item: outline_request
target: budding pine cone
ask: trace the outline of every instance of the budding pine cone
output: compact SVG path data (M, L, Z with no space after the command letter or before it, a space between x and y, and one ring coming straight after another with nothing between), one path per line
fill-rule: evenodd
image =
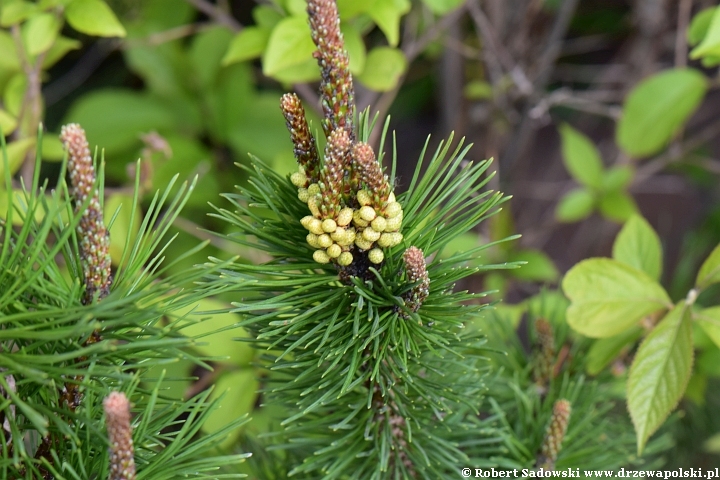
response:
M406 295L405 302L412 312L417 312L429 293L429 277L427 272L425 259L422 250L412 245L404 252L403 257L408 282L413 283L417 283Z
M300 100L297 95L289 93L284 95L281 99L281 109L286 120L287 127L291 135L291 139L294 146L294 153L298 163L303 168L309 183L314 183L318 181L319 177L319 159L315 140L310 131L306 118L304 109Z
M86 288L84 300L86 304L93 301L97 292L99 300L108 295L111 282L111 259L109 253L109 234L104 224L102 210L100 206L98 191L94 187L96 178L91 155L84 130L77 124L69 124L62 127L60 138L68 152L68 168L75 205L76 213L81 209L87 198L91 198L87 209L83 212L77 229L80 240L80 251Z
M119 392L111 392L103 401L105 415L110 446L110 471L109 480L135 480L136 476L134 458L134 450L132 436L132 430L130 422L130 405L126 396Z
M360 179L361 185L364 185L371 194L371 204L378 212L382 212L388 202L391 191L387 176L383 174L381 166L377 161L375 155L371 146L365 143L358 143L353 148L352 155L354 166L354 171L358 172Z
M336 219L342 207L341 202L341 197L343 190L344 176L346 165L346 158L351 145L350 139L346 131L341 129L336 129L330 134L325 151L324 163L321 172L321 179L319 183L321 196L320 212L323 219Z
M553 413L549 424L546 430L545 436L537 462L537 466L549 470L554 470L556 460L561 449L562 445L568 426L571 413L571 405L569 401L564 399L557 400L553 407Z
M536 384L541 387L545 387L552 378L555 360L556 358L555 345L552 325L545 319L536 319L535 326L538 338L538 346L535 352L533 374Z
M309 0L307 8L312 38L318 49L313 55L317 60L321 70L321 98L324 116L322 124L327 137L335 129L342 128L347 132L351 139L355 140L353 126L354 104L354 89L349 68L349 59L344 47L343 37L340 28L340 21L335 0Z

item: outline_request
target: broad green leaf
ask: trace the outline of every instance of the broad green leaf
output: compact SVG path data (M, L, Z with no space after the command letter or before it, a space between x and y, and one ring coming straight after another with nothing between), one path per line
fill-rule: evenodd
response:
M20 71L20 63L17 54L14 41L9 32L0 30L0 52L4 52L0 56L0 70L4 70L9 72Z
M657 430L681 399L691 375L693 359L692 328L689 309L682 301L670 311L655 327L641 344L630 368L627 389L627 399L628 409L636 431L638 447L638 454L641 454L650 436Z
M584 335L594 338L606 338L619 334L632 326L646 316L667 308L671 303L668 295L662 287L644 272L614 260L605 258L593 258L582 261L569 270L562 282L563 292L572 301L567 313L567 321L572 328Z
M697 108L702 100L707 89L707 81L700 72L690 69L667 69L644 80L628 94L623 107L623 112L616 129L616 142L628 154L634 157L643 157L657 153L666 146L678 130L688 119Z
M269 77L284 69L305 62L312 57L315 47L311 37L306 17L287 17L276 25L271 34L263 58L263 73Z
M696 45L702 41L706 36L715 13L717 9L716 7L710 7L698 12L693 18L687 32L687 38L690 45Z
M14 131L17 125L17 118L6 111L0 108L0 131L3 135L7 135L13 131Z
M127 237L135 238L140 228L142 216L142 212L138 206L133 204L133 196L128 194L120 193L108 195L104 203L104 220L107 226L114 216L115 218L109 230L110 238L110 244L109 251L113 265L116 265L121 260ZM135 213L132 225L131 223L132 209L135 208Z
M222 395L219 406L209 414L201 429L207 433L213 433L223 428L230 422L251 412L256 401L258 386L258 382L256 378L256 372L252 369L247 368L235 371L223 372L214 384L214 389L210 397L211 401ZM238 431L236 431L217 446L219 448L228 448L234 444Z
M30 55L37 55L47 50L51 47L58 35L61 25L59 20L54 14L48 13L44 13L31 17L23 26L22 31L23 41L27 50Z
M161 392L165 395L179 399L185 398L186 393L192 382L192 369L197 366L191 360L175 358L173 361L156 365L143 372L141 380L154 387L161 376L163 377Z
M285 68L275 73L273 77L280 82L286 85L291 85L297 83L306 83L321 79L320 78L320 72L316 60L310 58L304 62Z
M518 268L507 272L514 277L522 280L542 282L552 282L558 279L559 273L554 263L547 254L541 251L533 249L524 249L516 252L508 257L509 262L523 261L528 263Z
M597 189L602 183L604 167L599 153L597 149L590 139L580 132L571 127L567 124L563 124L559 127L562 143L562 156L565 167L573 178L583 185Z
M481 241L478 234L473 232L466 232L456 236L444 247L440 253L440 258L450 258L459 252L463 252L478 247L481 243Z
M490 99L493 95L493 91L492 87L488 82L480 80L474 80L467 83L464 88L463 93L466 98L472 100L479 100Z
M712 436L704 442L703 447L704 450L709 453L720 454L720 433L716 433L716 434Z
M267 28L252 26L245 28L237 34L233 38L225 55L222 60L222 65L226 66L236 62L240 62L260 57L268 44L270 36L271 30Z
M633 327L617 335L611 337L599 339L595 341L588 351L586 359L586 369L587 373L594 376L598 374L608 366L612 361L616 359L625 348L628 347L642 337L643 329L639 327Z
M252 14L254 20L257 26L272 29L284 18L282 14L275 9L267 5L259 5L253 9Z
M341 24L341 31L343 35L345 44L349 59L349 66L350 70L353 75L359 75L364 69L367 55L364 41L359 30L350 24Z
M396 87L400 79L407 67L407 61L403 53L398 49L386 47L378 47L369 52L366 62L365 69L358 78L365 86L372 90L379 91L389 91Z
M283 0L284 7L289 15L298 15L298 16L302 15L306 12L307 8L307 0Z
M615 166L610 168L604 172L602 180L601 189L604 191L619 190L623 190L629 185L633 178L634 170L631 166L627 165Z
M0 26L5 27L20 23L28 18L38 11L37 5L28 1L6 1L4 4L0 5Z
M22 108L24 96L27 89L27 76L21 73L18 73L11 77L6 86L3 95L4 108L11 114L18 117Z
M126 31L115 15L107 4L101 0L73 0L67 7L65 11L65 15L68 22L76 31L90 35L105 37L126 37Z
M30 138L30 137L8 143L6 149L8 160L9 169L11 175L15 174L21 166L28 153L35 146L35 138ZM5 178L4 160L2 154L0 154L0 179Z
M79 49L82 45L78 40L67 38L68 37L58 36L50 48L46 53L43 59L43 63L42 65L43 69L48 69L54 65L70 51Z
M202 89L208 89L213 86L222 67L221 62L224 55L228 48L233 36L231 32L226 28L222 27L214 27L194 36L188 55L194 70L194 77L197 81Z
M161 97L174 99L185 94L183 79L189 76L187 65L187 56L177 43L168 43L158 46L140 45L129 48L124 51L125 60L130 68L143 79L146 88Z
M705 35L702 36L702 41L690 53L690 59L697 59L708 55L715 56L720 55L720 9L715 8L706 30ZM699 34L707 19L705 16L700 18L701 24L695 24L695 34ZM694 19L693 23L697 23ZM688 34L691 34L689 29Z
M442 15L447 13L453 10L463 4L465 0L422 0L424 4L430 8L435 14Z
M720 56L712 55L707 55L702 58L701 61L702 66L706 68L713 67L719 65L720 65Z
M238 339L246 339L250 335L242 328L236 326L243 319L239 314L229 312L230 306L217 300L205 299L199 302L197 307L178 312L180 314L187 314L184 320L189 322L188 326L182 328L181 332L185 335L196 339L195 347L204 355L210 357L228 357L228 359L219 361L231 362L239 367L248 366L254 357L254 350L250 343L238 341Z
M58 137L58 135L52 134L45 134L42 139L42 159L48 161L61 161L64 156L64 148L62 143Z
M715 377L720 377L720 349L713 346L713 348L706 349L698 352L696 360L696 371Z
M579 188L570 191L562 197L556 208L555 213L556 218L562 222L575 222L584 219L592 213L595 203L595 199L591 191L585 188Z
M661 242L657 234L646 220L642 216L633 215L625 224L617 236L613 245L612 255L614 259L643 271L658 282L662 271L663 259Z
M410 0L384 0L375 2L374 7L367 12L380 29L385 35L390 46L394 47L398 45L399 39L399 32L400 20L403 15L410 11L411 5Z
M627 192L617 190L603 193L598 202L598 209L602 215L611 220L619 222L624 222L633 215L638 213L638 208L633 198Z
M706 308L693 313L693 318L696 322L713 342L720 348L720 306Z
M371 11L379 1L385 1L383 0L337 0L338 10L341 20L349 19L357 16L357 15Z
M698 288L703 289L712 284L720 282L720 244L718 244L712 251L703 263L698 273L695 284Z
M696 369L689 380L683 397L692 401L698 405L704 405L708 381L708 376L704 373L700 372Z

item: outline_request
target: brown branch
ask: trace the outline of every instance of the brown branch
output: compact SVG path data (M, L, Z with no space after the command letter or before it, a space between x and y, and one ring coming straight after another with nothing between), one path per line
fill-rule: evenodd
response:
M687 38L686 31L690 20L692 5L692 0L680 0L678 7L678 17L675 46L675 58L674 63L676 68L683 68L687 66Z

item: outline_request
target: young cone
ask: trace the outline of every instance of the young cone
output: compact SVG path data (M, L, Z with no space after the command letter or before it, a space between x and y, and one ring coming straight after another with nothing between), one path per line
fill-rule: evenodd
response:
M303 169L310 183L314 183L318 181L319 177L319 159L315 140L309 129L304 109L300 100L294 93L289 93L282 96L281 101L281 109L286 120L287 127L291 135L291 139L294 147L293 151L298 163Z
M538 468L543 468L547 470L554 470L556 461L562 445L568 426L571 413L571 405L569 400L561 399L556 401L553 407L553 413L545 435L540 454L536 464Z
M107 480L134 480L136 476L134 458L134 450L132 436L132 430L130 422L130 405L126 396L119 392L112 392L104 399L103 404L110 446L110 474Z

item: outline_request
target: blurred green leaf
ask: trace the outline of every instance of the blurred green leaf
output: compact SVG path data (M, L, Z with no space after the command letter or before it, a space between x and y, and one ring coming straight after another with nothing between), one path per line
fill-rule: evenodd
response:
M528 263L522 266L518 269L509 270L509 274L516 278L529 281L548 282L552 282L558 279L559 273L554 263L547 254L541 251L533 249L524 249L515 252L509 256L508 262L524 261Z
M598 339L592 345L587 353L586 362L586 369L588 374L594 376L598 374L608 366L612 361L616 359L625 348L630 346L642 337L643 329L639 327L633 327L621 333L611 337Z
M659 281L662 272L663 258L661 242L657 234L647 221L642 216L632 215L618 234L613 245L612 255L614 259L645 272L654 280Z
M616 140L619 146L628 154L634 157L643 157L657 153L666 146L678 130L696 110L703 98L707 89L707 81L700 72L690 69L667 69L642 81L628 94L623 107L623 113L617 125Z
M185 56L179 44L175 42L169 42L159 46L138 45L127 49L123 52L127 63L131 70L140 76L144 81L147 88L162 97L176 97L183 94L184 88L182 82L187 74L187 68L185 64ZM184 71L185 75L179 75Z
M692 401L698 405L705 405L705 397L707 389L708 379L707 375L696 370L692 375L688 383L685 391L684 398Z
M20 70L20 64L13 39L9 32L0 30L0 52L4 52L0 57L0 69L11 72Z
M360 32L360 31L350 24L341 24L341 29L345 42L345 47L348 53L349 61L349 67L352 74L359 75L364 70L367 56L365 44Z
M222 65L226 66L235 63L253 59L261 56L268 44L270 36L271 30L263 27L250 26L245 28L234 36L225 55L222 59Z
M109 229L110 239L110 243L109 252L114 266L121 260L127 237L135 238L140 228L142 217L142 212L139 207L133 204L133 196L128 194L120 193L116 193L106 196L104 203L104 219L107 226L116 213L118 213ZM133 208L135 209L135 213L132 225L131 220Z
M23 100L27 87L27 77L22 73L18 73L11 77L7 84L3 93L3 100L5 109L11 114L17 118L19 115L22 108Z
M383 0L374 2L373 8L366 11L370 16L387 38L389 45L393 47L397 46L399 41L399 30L401 17L405 14L410 11L411 3L409 0Z
M592 213L594 207L595 201L593 194L587 188L579 188L570 191L562 197L556 208L555 213L556 218L562 222L575 222L584 219Z
M64 156L64 147L57 135L45 134L42 139L42 158L46 161L61 161Z
M370 51L366 61L365 71L357 78L367 87L372 90L379 91L389 91L396 87L401 77L404 73L407 67L407 61L403 53L398 49L387 47L378 47Z
M283 69L274 74L275 79L285 85L291 85L297 83L306 83L321 79L320 78L320 72L317 63L314 59L310 58L303 62Z
M572 328L584 335L594 338L605 338L619 334L638 322L645 316L667 308L670 303L670 299L664 289L644 272L614 260L605 258L593 258L582 261L569 270L562 282L562 289L572 302L567 312L567 321Z
M272 76L276 73L284 69L304 62L311 58L315 48L307 23L306 17L288 17L279 22L272 31L268 44L263 56L263 73L268 76Z
M712 251L703 263L699 269L695 283L698 288L703 289L712 284L720 282L720 243Z
M41 14L32 16L22 27L22 37L28 54L33 55L37 55L47 50L51 47L58 35L61 25L59 20L54 14L48 13Z
M630 368L627 386L627 406L636 431L638 443L638 454L641 454L649 438L665 420L681 399L691 375L693 359L692 328L688 308L684 303L680 303L667 314L655 327L641 344Z
M142 376L142 380L152 385L156 384L159 378L163 375L163 380L161 389L161 393L172 398L184 399L187 391L192 383L191 379L192 370L195 365L191 360L176 359L170 363L157 364L145 371Z
M148 95L127 90L111 89L93 91L83 96L72 106L63 123L75 122L81 124L85 130L92 150L95 145L100 145L110 155L106 157L108 162L129 161L133 159L118 159L112 158L112 153L125 150L134 145L139 146L141 134L154 130L173 129L176 123L174 116L166 110L162 103Z
M705 28L705 32L700 43L690 53L690 59L697 59L707 55L716 56L720 55L720 9L715 8L709 21L706 19L707 13L701 12L704 16L700 18L701 24L697 26L697 15L692 23L695 24L695 30L693 33L697 35L702 28L704 23L708 22ZM688 29L688 36L692 30Z
M706 440L703 447L705 451L709 453L720 454L720 433L717 433Z
M708 68L720 65L720 56L712 55L706 55L701 59L701 63L703 67Z
M215 399L223 395L220 405L209 415L202 428L205 433L212 433L223 428L230 422L251 412L256 401L258 386L258 382L256 378L256 372L252 369L247 368L236 371L223 372L215 382L210 399ZM237 433L220 442L219 448L229 448L235 440Z
M703 309L694 313L693 318L695 321L719 349L720 347L720 306L712 307Z
M603 193L600 198L598 204L598 208L603 216L611 220L619 222L624 222L633 215L638 213L638 208L633 198L627 192L617 190Z
M285 9L289 15L301 15L305 13L307 8L307 0L284 0L284 5Z
M338 10L341 20L349 19L357 16L357 15L371 11L379 0L337 0Z
M38 6L32 2L24 1L10 1L6 0L0 7L0 26L5 27L20 23L28 18L38 11Z
M610 168L604 172L601 185L601 189L604 191L619 190L623 190L629 185L633 178L634 170L632 166L626 165L621 166L615 166Z
M567 124L563 124L559 127L562 143L562 155L563 161L570 175L581 184L598 189L602 184L603 174L604 167L599 153L597 149L590 139Z
M480 80L472 80L466 84L463 91L464 95L467 99L474 100L480 100L489 99L493 97L493 91L492 87L488 82Z
M7 135L13 131L14 131L17 125L17 118L1 108L0 110L0 131L3 135Z
M61 36L58 36L50 48L44 56L42 65L43 69L48 69L54 65L70 51L79 49L82 44L77 40Z
M450 240L440 253L440 258L449 258L458 253L459 252L470 250L479 246L481 242L478 233L467 232L456 236L451 240Z
M272 29L284 18L282 14L275 9L267 5L259 5L253 9L252 14L254 20L257 26Z
M189 51L189 57L194 70L194 76L198 81L200 88L204 90L210 88L214 83L221 68L221 61L232 39L232 32L223 27L214 27L199 34L194 37Z
M68 22L76 31L90 35L105 37L126 37L126 32L124 28L107 4L100 0L72 0L65 10L65 15Z
M29 151L34 147L36 140L29 137L8 143L6 149L10 174L13 175L18 171ZM0 153L0 178L4 178L5 172L3 156Z
M701 42L705 37L709 29L715 13L718 7L711 7L702 10L694 16L687 31L687 38L690 45L693 46Z
M428 6L432 12L439 15L443 15L453 10L463 4L465 0L422 0L425 5Z

